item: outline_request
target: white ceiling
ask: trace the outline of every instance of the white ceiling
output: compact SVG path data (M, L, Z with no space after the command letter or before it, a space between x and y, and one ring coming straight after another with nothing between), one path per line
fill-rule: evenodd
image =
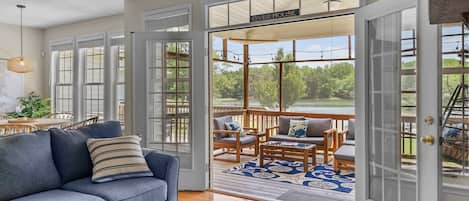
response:
M64 24L101 17L114 15L123 13L124 9L124 0L0 0L0 23L15 24L19 24L19 11L15 4L21 3L27 6L23 13L23 22L25 26L40 28L45 28L54 26Z

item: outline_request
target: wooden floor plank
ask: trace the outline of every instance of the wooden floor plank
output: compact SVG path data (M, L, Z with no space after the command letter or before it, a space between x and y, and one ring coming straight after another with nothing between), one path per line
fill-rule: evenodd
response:
M179 201L254 201L248 199L236 197L231 196L219 193L209 191L206 191L202 192L180 192L179 195Z

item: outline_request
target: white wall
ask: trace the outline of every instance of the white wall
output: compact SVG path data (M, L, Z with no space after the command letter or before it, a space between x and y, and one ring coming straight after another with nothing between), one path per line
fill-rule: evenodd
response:
M44 81L42 84L44 91L47 96L50 96L50 89L49 85L50 75L50 55L49 49L50 41L59 40L82 36L91 34L109 32L109 33L120 32L124 31L123 15L118 15L114 16L104 17L86 21L52 27L45 30L44 35L43 46L46 51L46 55L44 58L44 68L46 73L43 75Z
M43 50L43 40L44 32L42 29L30 28L23 28L24 49L24 56L32 59L33 65L33 72L24 74L24 93L26 94L32 92L34 92L40 95L45 95L42 87L43 81L42 77L44 73L43 60L41 53ZM20 56L20 27L16 25L2 24L0 22L0 58L8 58Z

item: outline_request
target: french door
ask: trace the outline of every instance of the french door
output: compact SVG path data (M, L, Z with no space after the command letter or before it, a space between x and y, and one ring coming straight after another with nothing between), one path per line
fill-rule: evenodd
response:
M133 33L133 85L134 95L133 100L134 132L142 136L144 146L177 156L180 162L180 177L179 186L180 190L206 190L208 186L208 111L208 84L204 34L200 32L181 32L175 33L151 32Z
M356 200L393 201L435 201L440 200L440 176L439 149L437 140L440 132L439 120L441 116L439 77L438 40L438 26L429 24L428 15L428 0L379 0L373 3L361 7L356 14L357 54L356 72L357 133L361 133L357 138L357 158L356 163L357 185Z

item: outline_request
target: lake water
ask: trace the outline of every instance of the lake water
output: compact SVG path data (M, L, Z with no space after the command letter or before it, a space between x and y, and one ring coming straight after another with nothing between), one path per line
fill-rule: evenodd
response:
M355 114L355 108L353 107L316 107L312 106L308 107L302 106L292 106L287 109L288 112L292 112L311 113L330 114Z

